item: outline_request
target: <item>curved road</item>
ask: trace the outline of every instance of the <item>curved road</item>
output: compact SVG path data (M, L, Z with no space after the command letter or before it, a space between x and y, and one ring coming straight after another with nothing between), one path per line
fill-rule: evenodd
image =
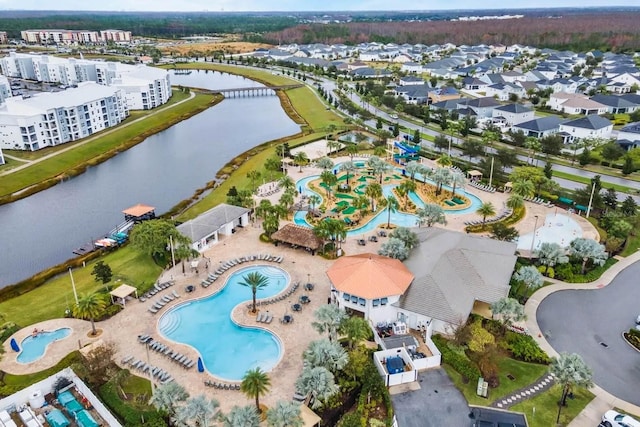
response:
M640 314L640 287L637 279L640 275L640 260L621 271L609 285L601 289L592 290L562 290L547 296L540 304L537 311L537 323L550 345L558 352L578 353L593 370L593 379L595 383L610 393L636 405L640 405L640 353L632 348L623 340L621 333L633 327L635 318Z

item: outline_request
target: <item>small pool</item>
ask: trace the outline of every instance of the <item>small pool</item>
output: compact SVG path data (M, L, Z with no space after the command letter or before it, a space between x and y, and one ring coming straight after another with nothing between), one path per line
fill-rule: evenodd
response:
M531 249L532 239L534 244L534 250L538 249L542 243L556 243L563 247L568 246L574 239L583 237L583 230L577 222L568 216L560 214L550 214L545 217L544 225L539 223L535 233L535 240L533 240L533 233L524 234L518 238L517 245L517 249L527 250Z
M20 363L30 363L39 359L44 355L49 344L67 337L71 334L71 328L61 328L54 331L48 331L38 332L37 335L32 335L25 338L21 344L21 350L17 357L17 361Z
M206 370L218 378L233 381L241 380L247 370L259 367L264 371L269 371L278 363L282 354L282 345L275 335L265 329L239 326L232 320L230 315L234 307L241 303L245 304L251 301L251 290L239 284L248 273L257 272L269 278L269 285L257 291L257 299L272 297L285 289L290 281L288 273L282 269L274 266L258 265L243 268L231 274L222 289L215 294L199 300L186 302L167 311L159 320L158 327L160 332L165 338L191 346L200 354ZM284 313L273 312L274 322Z

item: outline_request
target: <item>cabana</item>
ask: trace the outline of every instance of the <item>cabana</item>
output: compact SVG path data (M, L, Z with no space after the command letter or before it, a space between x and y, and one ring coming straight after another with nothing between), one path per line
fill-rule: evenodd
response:
M129 285L124 284L110 292L111 298L111 302L113 303L117 302L123 305L123 307L126 306L126 298L132 294L135 294L135 298L138 298L137 288Z
M467 174L468 178L472 181L479 181L481 180L483 175L482 172L481 172L477 170L471 170L467 172Z
M294 247L302 247L310 251L314 255L317 250L321 247L323 243L321 239L315 235L312 229L292 224L287 224L271 235L271 238L277 246L279 242L289 244Z

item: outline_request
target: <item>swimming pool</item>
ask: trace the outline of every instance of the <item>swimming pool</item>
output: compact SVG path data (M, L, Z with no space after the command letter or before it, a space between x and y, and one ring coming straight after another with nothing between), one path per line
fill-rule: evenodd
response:
M257 272L269 278L268 286L257 291L257 299L271 297L283 291L291 280L288 273L281 268L264 265L256 265L243 268L231 274L222 289L215 294L202 299L184 303L170 309L159 319L158 326L161 335L170 340L191 346L198 352L203 361L206 370L218 378L233 381L241 380L247 370L259 367L265 371L271 370L280 360L282 353L282 345L275 335L263 329L239 326L231 318L232 309L240 303L246 303L251 300L251 290L239 284L247 273ZM279 313L273 313L276 318Z
M574 239L583 237L583 230L577 222L568 216L560 214L550 214L545 217L545 223L537 227L535 233L534 250L538 249L542 243L556 243L563 247L568 246ZM517 243L517 249L530 250L534 233L529 233L519 236Z
M39 359L44 355L49 344L65 338L71 334L71 328L61 328L54 331L48 331L38 332L36 336L32 335L24 338L21 344L21 350L17 357L17 361L20 363L30 363Z

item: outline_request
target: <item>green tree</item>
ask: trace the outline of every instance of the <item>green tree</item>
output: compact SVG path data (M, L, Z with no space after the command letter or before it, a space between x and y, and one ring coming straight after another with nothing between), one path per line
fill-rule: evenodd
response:
M420 145L421 141L421 136L420 131L419 129L415 129L413 136L413 140L412 142L417 145Z
M440 195L442 191L443 185L447 184L450 180L451 172L449 168L440 167L434 172L431 178L436 185L436 195Z
M340 332L346 336L349 343L349 348L354 349L358 342L369 339L372 334L369 324L364 318L356 316L352 316L343 321L340 327Z
M543 242L536 251L534 250L533 256L537 258L540 264L546 267L545 270L546 272L550 266L552 268L560 264L564 264L568 262L569 258L566 253L566 250L556 243Z
M409 257L409 248L407 248L403 241L397 238L390 238L382 244L378 252L379 255L385 256L402 261Z
M381 119L379 116L376 121L376 129L380 130L381 129L383 128L383 124Z
M304 352L303 357L304 365L312 368L317 367L323 367L335 374L337 372L343 369L348 362L348 355L340 343L330 341L327 339L319 339L321 340L312 341Z
M183 244L187 245L191 245L191 240L179 232L173 222L163 219L156 219L142 222L134 226L131 233L130 240L132 247L138 251L148 254L157 260L165 258L171 238L175 247Z
M337 178L331 171L327 170L326 170L321 173L320 177L325 189L328 198L330 198L332 193L332 188L337 182Z
M259 427L260 421L260 415L254 406L233 406L229 414L221 417L223 422L223 427Z
M348 187L349 183L350 177L355 176L353 175L357 169L353 161L349 161L342 163L340 166L340 171L346 173L346 184Z
M375 201L379 199L382 195L382 188L380 184L375 182L371 183L369 183L365 188L365 195L371 199L371 204L372 210L375 210Z
M315 194L311 194L308 198L310 207L312 211L315 211L315 207L320 204L322 199L321 199L319 195Z
M491 225L491 238L496 240L507 241L515 241L519 236L519 232L513 227L505 225L502 221Z
M635 216L637 212L637 205L635 201L631 196L627 196L627 197L622 203L621 208L621 212L626 216Z
M483 226L484 226L486 222L486 218L490 216L494 216L496 213L495 208L491 202L483 202L476 212L478 214L483 217Z
M112 270L109 265L104 263L104 261L100 260L94 266L91 274L93 275L96 282L100 282L104 285L111 281L112 277Z
M403 197L403 206L405 210L407 208L408 198L410 192L415 191L416 187L415 181L406 180L399 184L396 188L396 192Z
M215 399L207 399L205 395L201 395L187 399L185 404L177 409L173 422L178 425L195 425L203 427L213 426L219 414L219 402Z
M618 203L617 198L617 194L616 189L612 188L607 189L607 190L602 197L602 200L607 209L608 210L615 211L617 208Z
M623 162L622 172L625 176L630 174L634 172L635 170L635 166L632 158L629 154L624 157L624 164Z
M269 180L272 181L273 179L273 173L276 172L282 171L282 166L281 159L280 159L276 157L270 157L265 160L265 168L269 173Z
M531 197L534 195L535 189L533 182L529 180L517 180L512 182L512 193L521 197Z
M493 335L488 331L482 327L482 322L479 320L472 323L469 329L470 337L469 341L467 345L470 351L474 352L479 354L484 352L486 347L495 343L495 339Z
M252 294L252 308L251 312L256 314L256 297L257 291L264 288L269 285L269 279L265 276L258 272L251 272L242 277L242 280L239 285L247 287L251 290Z
M547 179L551 180L553 177L553 167L551 162L549 161L548 160L545 164L543 171L543 173Z
M461 186L465 185L466 181L463 173L460 171L454 169L450 173L448 184L452 186L452 197L455 197L456 193L456 187Z
M247 177L250 179L251 185L251 191L255 193L256 187L256 181L258 181L261 175L259 171L255 169L251 170L247 173Z
M415 180L415 175L420 172L422 166L421 164L417 162L412 160L407 163L404 168L405 168L406 173L409 174L410 179L413 181Z
M516 194L512 194L507 200L506 205L508 208L513 210L521 208L524 206L524 200L521 195Z
M588 388L592 386L592 371L578 354L561 353L559 357L553 358L550 367L550 371L555 378L556 383L560 385L562 389L561 400L560 398L556 423L559 422L562 407L566 405L566 398L574 387L583 387Z
M540 146L541 151L549 156L552 155L560 155L564 144L563 139L558 135L549 135L544 137L539 140Z
M255 399L256 410L261 414L261 410L259 400L260 396L265 395L268 391L271 384L268 375L258 367L257 368L248 370L243 377L240 388L243 393L249 398Z
M421 226L425 224L430 227L434 224L441 224L446 225L446 218L445 213L441 206L434 204L424 204L426 205L422 208L417 209L416 213L418 225Z
M518 269L518 271L514 274L513 279L524 284L529 290L533 290L537 289L543 285L544 281L543 276L535 266L523 266Z
M316 166L322 169L325 171L331 170L334 166L334 162L328 157L322 157L316 161Z
M449 147L451 142L450 141L446 136L440 134L435 137L433 142L435 147L441 152Z
M102 295L95 293L80 295L77 303L72 310L73 315L77 318L90 320L92 328L92 336L97 334L95 327L94 319L102 316L106 307L106 303Z
M592 158L591 153L589 149L585 147L580 154L578 158L580 166L585 166L589 164L591 162Z
M158 386L152 396L150 402L156 408L167 413L170 417L174 416L178 407L190 396L183 386L182 386L174 381L169 383L163 384Z
M484 155L484 146L482 142L478 140L470 139L471 140L466 140L462 143L461 148L463 155L468 156L470 161L473 158Z
M353 162L353 160L354 156L358 154L359 149L357 144L347 144L345 148L346 153L349 155L351 161ZM365 136L362 134L358 133L355 139L359 139L358 135L360 135Z
M602 157L606 160L610 162L614 162L623 156L624 156L625 152L620 146L620 145L615 142L608 142L600 147Z
M415 233L408 228L404 227L398 227L392 231L389 235L390 238L396 238L402 241L409 250L415 248L419 243L419 241L416 233Z
M503 298L490 305L493 316L498 316L505 328L514 324L512 323L526 320L526 316L524 310L524 306L516 300L512 298Z
M396 212L399 206L399 204L395 197L393 195L389 195L385 200L385 206L387 210L388 216L387 228L390 228L390 220L391 214Z
M400 133L399 123L397 122L394 123L394 124L392 133L394 137L398 137Z
M313 328L321 334L326 333L328 334L329 341L334 342L337 338L337 333L342 323L347 317L346 313L339 307L333 304L327 304L319 307L314 313L315 320L312 324Z
M305 367L296 382L296 390L300 393L304 395L312 394L315 398L312 408L317 409L332 396L339 392L339 388L335 381L334 375L328 370L322 367L309 368Z
M303 427L304 423L301 416L300 404L295 403L282 400L278 400L273 407L268 409L266 420L269 427Z
M602 266L608 258L608 255L605 250L604 245L599 244L597 241L585 238L577 238L570 243L569 250L570 256L574 257L582 261L581 274L585 275L587 263L590 261L594 264Z
M306 153L302 151L300 151L294 155L294 162L298 167L299 165L299 172L302 172L302 166L306 165L309 161L308 157Z

